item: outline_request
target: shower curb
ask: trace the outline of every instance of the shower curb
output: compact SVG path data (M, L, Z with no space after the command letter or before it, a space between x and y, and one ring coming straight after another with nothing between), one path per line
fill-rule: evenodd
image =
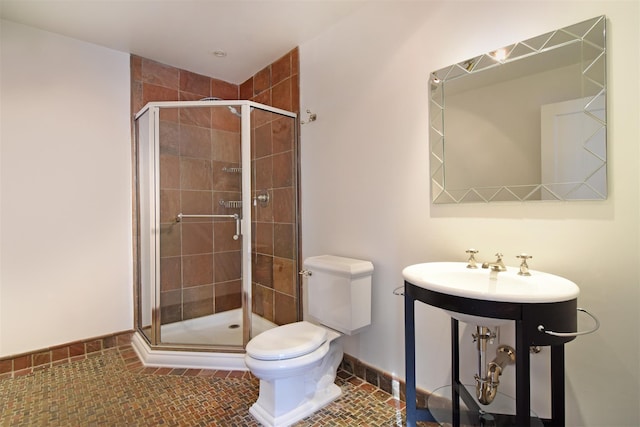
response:
M138 357L143 364L148 367L167 367L187 369L203 369L227 371L248 371L244 361L244 352L240 353L214 353L203 351L178 351L151 349L142 336L136 331L131 338L131 344Z

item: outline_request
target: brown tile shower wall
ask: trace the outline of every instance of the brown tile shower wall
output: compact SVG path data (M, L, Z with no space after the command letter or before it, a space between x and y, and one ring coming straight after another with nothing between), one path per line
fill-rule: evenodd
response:
M222 169L238 167L240 162L239 120L223 107L202 114L205 108L175 110L161 109L160 140L161 186L161 296L162 324L224 311L241 306L241 242L232 240L235 224L231 221L186 219L181 223L174 222L177 213L205 214L212 213L234 213L240 210L221 206L219 200L240 200L240 175ZM296 122L271 114L256 113L254 119L252 157L255 168L254 180L256 189L268 191L271 201L267 207L256 206L254 213L254 255L253 311L281 325L297 320L298 307L296 230L296 195L297 153L294 141ZM196 100L211 96L226 99L247 99L295 112L299 111L298 51L295 49L239 86L165 65L135 56L131 58L132 82L132 111L137 112L149 101Z

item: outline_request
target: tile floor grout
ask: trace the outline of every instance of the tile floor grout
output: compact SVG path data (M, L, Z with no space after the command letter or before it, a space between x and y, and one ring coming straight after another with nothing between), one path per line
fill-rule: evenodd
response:
M35 369L30 373L0 380L0 426L47 425L112 425L141 426L162 424L172 426L259 426L247 411L258 395L259 381L249 371L223 371L200 369L180 369L147 367L143 366L130 344L90 354L83 359L42 369ZM327 426L403 426L405 403L395 399L385 391L344 370L340 370L335 380L344 392L339 399L307 418L295 424L296 427Z

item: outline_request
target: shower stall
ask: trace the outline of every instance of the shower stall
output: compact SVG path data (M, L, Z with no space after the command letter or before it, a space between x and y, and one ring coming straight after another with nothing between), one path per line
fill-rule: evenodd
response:
M204 100L148 103L135 117L136 161L137 267L134 348L146 365L224 369L244 369L243 358L245 344L254 336L271 327L296 321L300 319L299 287L297 118L297 114L250 101Z

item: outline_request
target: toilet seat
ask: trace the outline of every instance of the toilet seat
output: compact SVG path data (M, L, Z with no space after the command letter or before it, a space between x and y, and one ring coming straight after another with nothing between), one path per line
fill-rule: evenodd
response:
M311 353L320 347L327 339L327 331L326 329L305 321L302 321L277 327L266 331L262 333L250 340L246 347L246 353L251 357L258 360L284 360L299 357Z

